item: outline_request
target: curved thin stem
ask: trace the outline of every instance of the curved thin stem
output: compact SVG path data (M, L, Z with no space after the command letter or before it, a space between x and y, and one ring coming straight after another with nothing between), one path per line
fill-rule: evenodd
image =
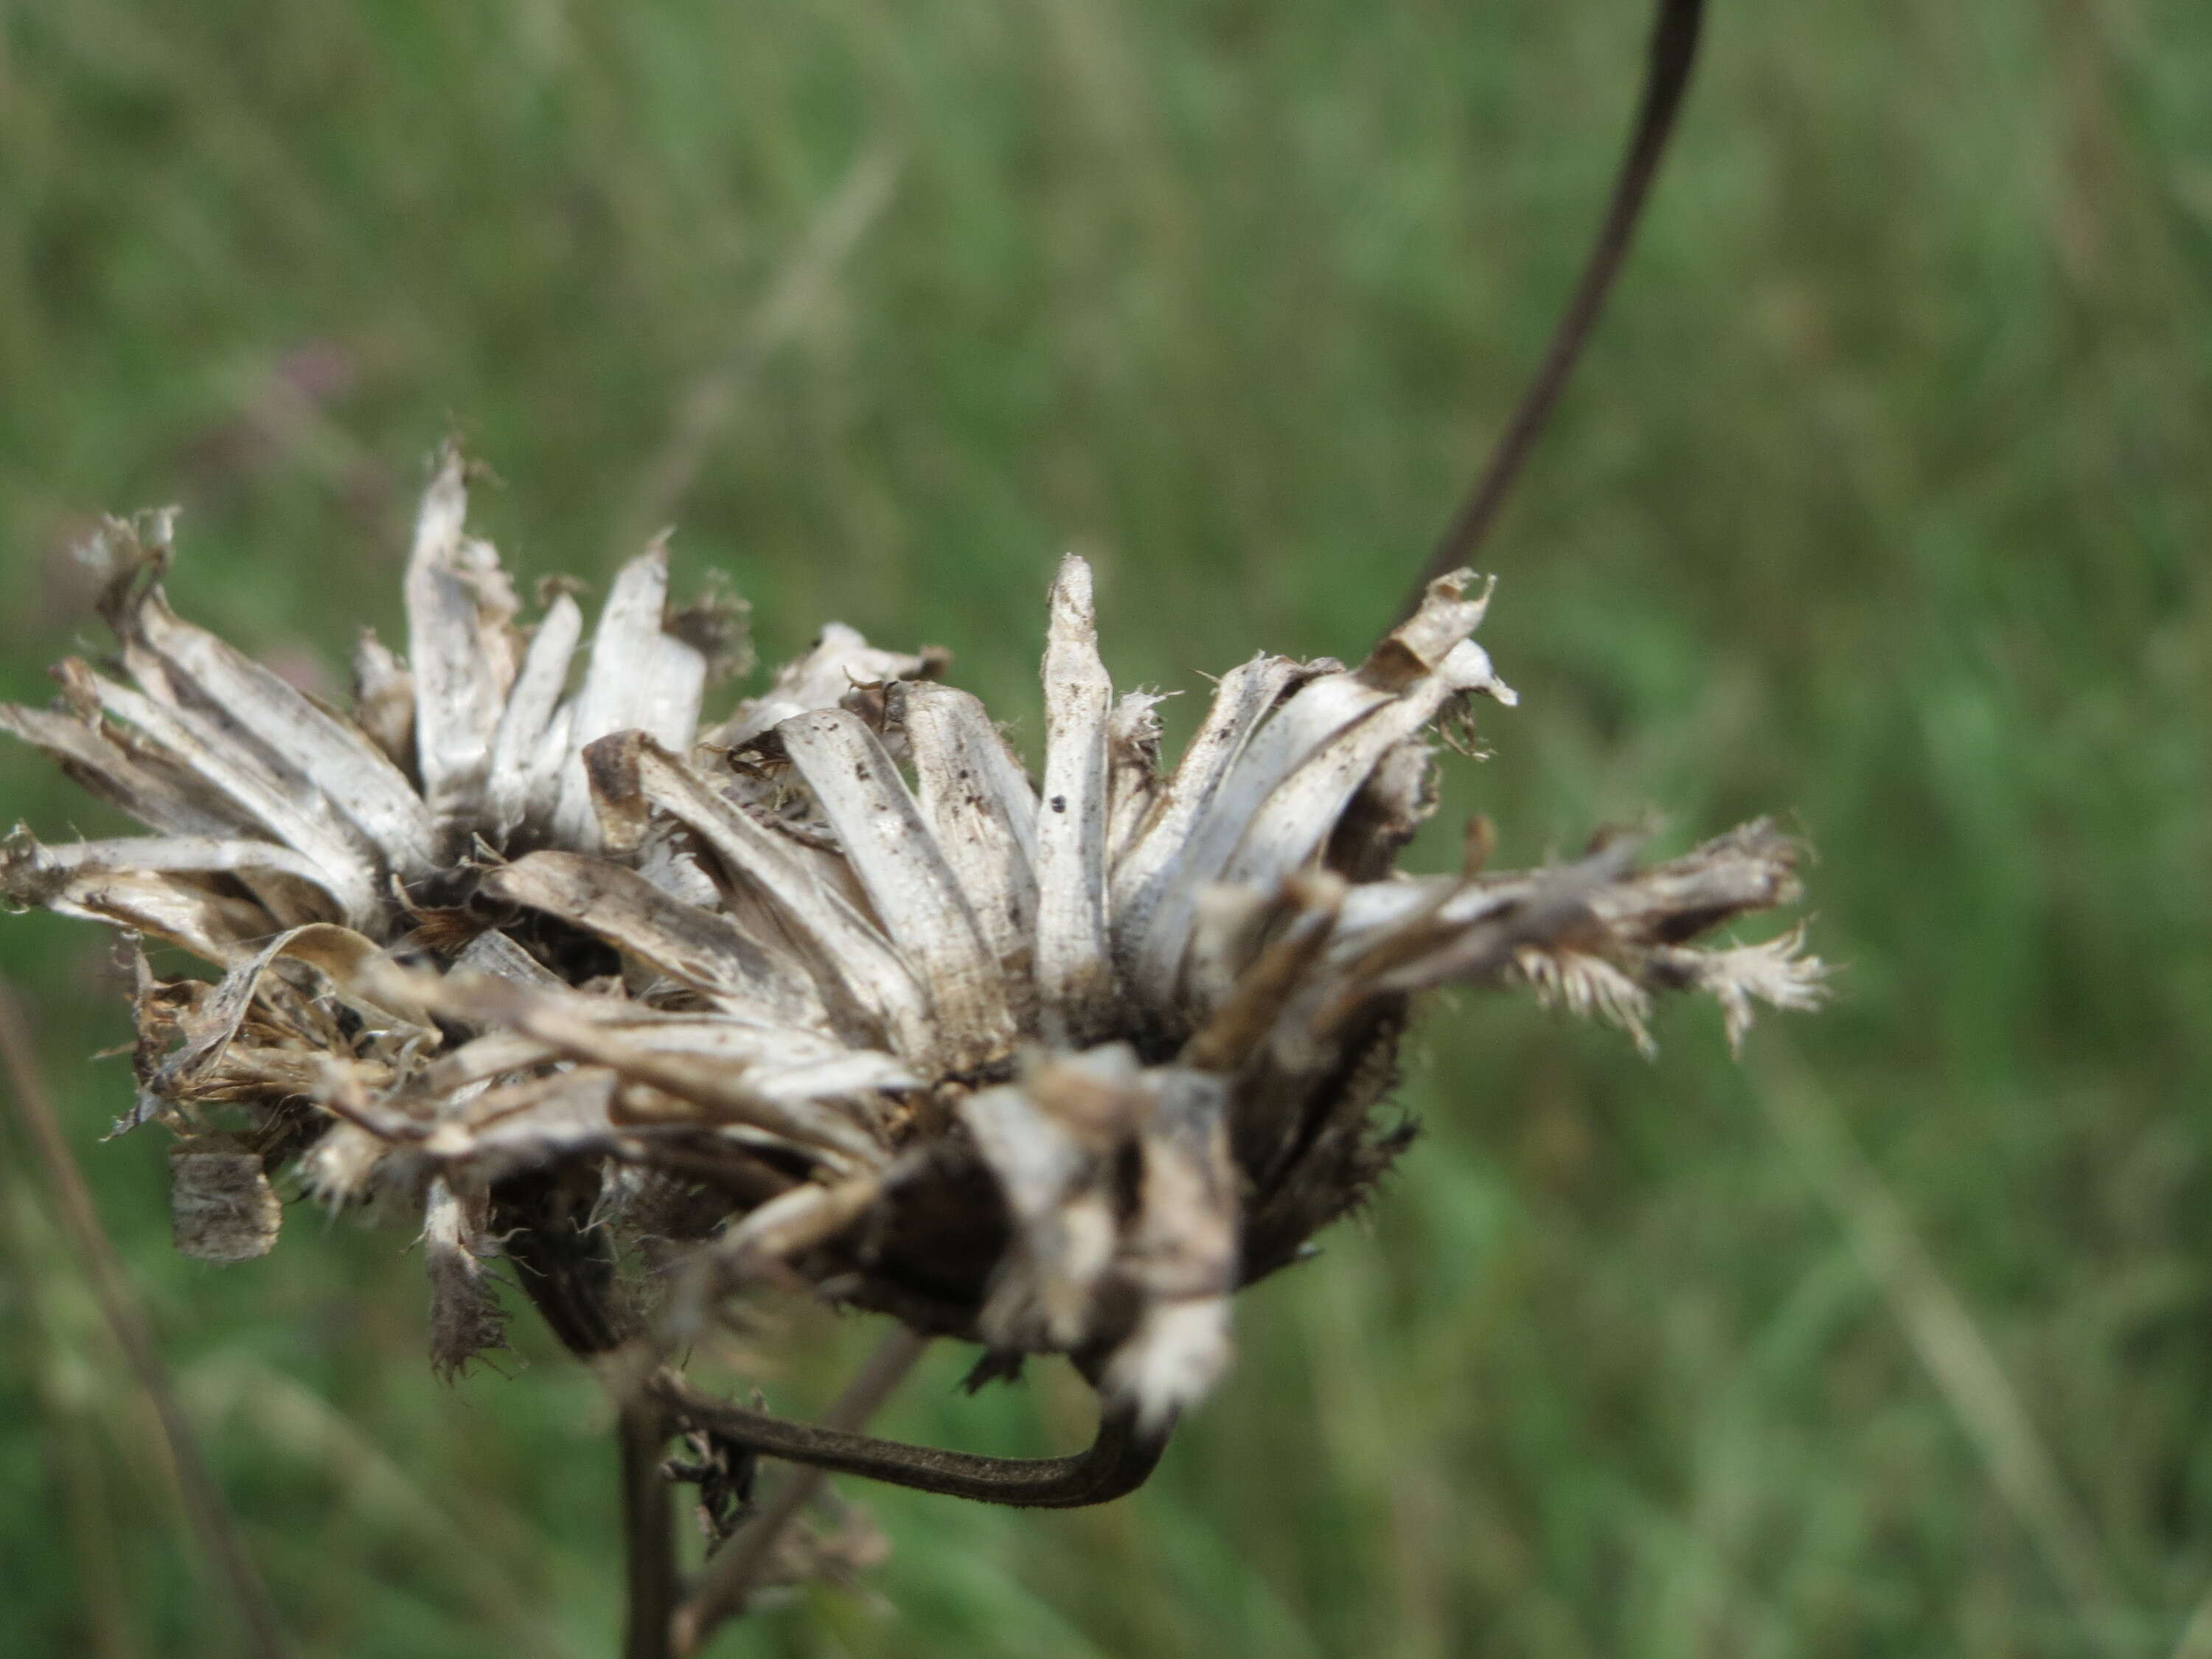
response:
M719 1623L744 1611L747 1598L767 1566L781 1536L818 1492L829 1473L821 1465L796 1468L762 1511L709 1558L690 1594L674 1613L668 1632L672 1650L680 1659L696 1652ZM929 1339L902 1328L884 1341L828 1412L825 1424L833 1429L857 1431L893 1393L926 1350Z
M1109 1405L1103 1408L1093 1444L1081 1453L1058 1458L1011 1459L943 1450L804 1424L738 1407L700 1391L678 1376L665 1372L647 1385L649 1392L676 1418L692 1427L708 1429L767 1455L927 1492L1015 1507L1074 1508L1111 1501L1137 1489L1157 1466L1172 1431L1173 1421L1147 1430L1129 1407Z
M1398 612L1400 621L1414 612L1430 581L1470 562L1493 526L1529 453L1546 424L1599 315L1623 262L1679 112L1696 55L1704 8L1703 0L1659 0L1639 111L1603 220L1576 289L1547 345L1544 357L1472 490L1416 579Z

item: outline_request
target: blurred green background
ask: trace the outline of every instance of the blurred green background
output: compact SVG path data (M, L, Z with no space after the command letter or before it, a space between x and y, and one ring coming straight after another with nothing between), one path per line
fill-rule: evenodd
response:
M1816 946L1847 966L1831 1012L1767 1023L1732 1066L1710 1007L1669 1012L1660 1059L1505 999L1433 1008L1403 1094L1429 1130L1370 1217L1239 1304L1240 1364L1138 1498L1101 1510L1032 1516L859 1489L896 1544L863 1595L814 1590L727 1633L733 1656L2212 1656L2212 13L2184 0L1718 1L1686 125L1621 290L1487 559L1504 578L1483 637L1524 703L1485 717L1490 761L1453 759L1437 863L1469 810L1495 816L1505 862L1572 850L1593 824L1663 810L1669 848L1772 809L1808 836ZM97 636L66 550L100 509L182 502L179 605L273 661L336 686L359 622L398 638L397 579L424 455L453 428L501 476L475 515L520 571L595 578L671 520L683 572L730 571L775 661L835 616L892 645L932 642L1034 742L1043 586L1063 547L1093 558L1116 679L1186 689L1258 648L1354 655L1383 620L1521 386L1586 244L1633 98L1646 21L1641 0L1350 4L1340 0L674 0L655 6L8 0L0 27L0 696L44 702L43 665ZM434 1384L410 1240L296 1211L273 1257L219 1270L170 1254L158 1136L95 1144L127 1097L125 1011L93 931L33 915L0 928L104 1216L150 1303L211 1456L305 1655L599 1655L613 1651L619 1588L606 1419L588 1382L534 1338L509 1376ZM232 1652L131 1388L14 1129L0 1139L0 1653L143 1656ZM987 1450L1060 1449L1085 1429L1065 1376L967 1401L943 1352L884 1421L896 1432ZM5 812L54 836L107 823L33 756L0 752ZM817 1403L869 1332L799 1326L771 1397Z

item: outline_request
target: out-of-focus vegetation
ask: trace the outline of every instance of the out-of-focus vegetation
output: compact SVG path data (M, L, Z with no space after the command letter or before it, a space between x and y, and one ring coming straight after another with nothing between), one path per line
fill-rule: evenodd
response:
M2098 1656L2211 1651L2212 1405L2212 15L2178 0L1718 6L1681 140L1616 302L1488 560L1504 577L1484 637L1524 704L1485 717L1490 761L1454 759L1434 862L1479 807L1520 863L1660 806L1673 844L1778 808L1811 839L1817 946L1849 965L1832 1012L1765 1025L1736 1068L1707 1009L1663 1020L1662 1060L1515 1004L1469 999L1429 1020L1404 1097L1430 1129L1370 1218L1240 1304L1241 1364L1139 1497L1104 1510L1029 1516L860 1489L896 1545L864 1595L817 1591L732 1630L732 1653L909 1656ZM428 448L456 428L508 483L479 493L479 521L525 571L598 576L666 519L684 569L733 574L773 661L836 616L890 643L942 642L995 708L1033 708L1044 583L1065 545L1093 557L1116 678L1187 688L1258 648L1355 654L1381 623L1517 391L1584 246L1632 98L1645 20L1639 0L1417 4L793 0L629 6L15 0L0 20L0 695L43 702L42 665L97 635L65 550L98 509L181 501L180 605L295 672L336 685L357 622L394 627L405 522ZM422 1658L610 1652L619 1590L611 1451L592 1387L535 1338L510 1370L441 1389L423 1362L424 1289L406 1236L295 1211L274 1257L219 1270L170 1254L159 1136L94 1144L127 1097L125 1010L94 931L30 916L0 928L104 1215L153 1307L212 1456L304 1653ZM0 1652L213 1656L232 1639L192 1562L152 1431L12 1133L0 1163ZM968 1401L944 1352L884 1420L901 1434L1011 1452L1073 1441L1081 1389L1060 1376ZM53 835L108 822L32 756L0 754L5 812ZM867 1332L799 1325L771 1395L814 1403Z

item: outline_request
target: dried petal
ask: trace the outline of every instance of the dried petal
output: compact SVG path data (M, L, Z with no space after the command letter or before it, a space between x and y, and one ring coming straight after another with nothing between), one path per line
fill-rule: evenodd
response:
M681 981L742 1010L797 1024L820 1024L823 1016L810 987L787 961L720 917L675 900L630 870L579 854L547 850L488 872L481 889L489 896L544 911L595 934Z
M409 624L409 656L416 686L416 746L425 800L448 850L483 813L494 738L515 671L509 623L517 609L514 594L489 545L464 535L467 501L463 459L457 446L449 444L441 453L438 471L421 504L404 587Z
M216 711L237 739L261 752L275 772L292 775L376 850L386 866L410 879L428 872L433 850L431 817L404 774L360 728L323 708L276 675L207 631L185 623L171 610L158 586L148 586L129 605L112 609L111 619L123 643L125 663L142 684L173 704L189 703Z
M1645 1024L1650 1012L1650 997L1635 980L1604 957L1571 950L1546 950L1533 945L1522 947L1516 955L1515 965L1546 1006L1559 1006L1580 1018L1600 1018L1627 1031L1647 1058L1656 1055L1656 1048Z
M1159 796L1158 760L1163 735L1156 706L1164 699L1158 693L1130 692L1116 701L1108 722L1109 803L1106 864L1110 872L1131 843Z
M977 1092L959 1103L959 1114L999 1185L1016 1225L1015 1243L1000 1266L980 1325L990 1340L1014 1347L1073 1347L1090 1333L1095 1291L1113 1259L1117 1231L1113 1188L1114 1156L1131 1138L1152 1102L1140 1083L1133 1052L1124 1044L1112 1044L1046 1063L1028 1072L1020 1083Z
M873 648L856 629L834 621L825 625L811 649L779 671L766 695L741 705L737 713L703 740L712 747L740 751L782 721L798 714L838 707L854 688L921 678L941 666L942 656L902 653Z
M259 904L212 890L187 878L86 866L71 868L52 862L52 850L23 836L12 839L0 856L0 889L14 902L149 935L217 964L235 961L270 932L272 919Z
M1655 952L1654 970L1663 983L1691 986L1714 996L1722 1005L1727 1036L1732 1053L1739 1054L1754 1018L1753 1003L1760 1000L1777 1009L1811 1012L1826 1000L1829 968L1818 958L1803 954L1806 930L1802 923L1788 933L1756 944L1708 951L1679 948Z
M580 1014L573 994L539 992L486 978L450 976L422 988L436 1007L452 1017L483 1024L503 1024L572 1060L600 1066L694 1104L701 1120L749 1123L814 1152L872 1165L882 1162L883 1148L870 1127L830 1107L772 1099L750 1087L728 1063L654 1050Z
M808 967L830 1005L859 1007L882 1037L902 1054L927 1058L938 1040L923 990L890 944L841 894L824 885L790 840L759 823L718 793L696 772L640 732L605 738L586 753L605 835L615 845L633 845L644 832L647 805L658 807L693 831L719 861L729 883L766 901L786 932L801 947Z
M100 727L96 716L0 704L0 729L40 749L60 763L71 777L94 794L117 805L153 830L172 835L229 835L245 829L252 822L246 815L228 811L186 777L149 755L136 754ZM88 680L90 673L79 663L76 667Z
M1138 957L1156 908L1176 877L1189 835L1260 724L1291 689L1313 672L1288 659L1261 654L1223 677L1203 723L1164 787L1160 800L1113 870L1111 905L1117 961L1126 979L1138 979Z
M440 1380L450 1382L485 1351L506 1348L506 1316L492 1288L483 1260L492 1252L486 1234L489 1204L480 1190L464 1199L443 1179L431 1181L426 1199L423 1235L426 1266L431 1286L431 1365Z
M1064 559L1051 594L1043 677L1047 744L1036 852L1038 899L1036 975L1047 1035L1056 1041L1084 1043L1110 1027L1115 978L1107 942L1106 856L1109 809L1107 728L1113 690L1097 650L1091 574L1086 562L1072 554Z
M362 935L331 925L311 925L289 929L228 972L210 996L181 1024L185 1040L149 1081L149 1090L166 1099L186 1095L223 1056L261 994L265 977L278 961L288 958L305 963L325 974L351 1006L373 1019L398 1019L418 1030L428 1026L428 1017L397 981L386 981L365 995L360 988L363 969L383 958L380 948Z
M668 589L667 554L664 538L623 567L616 578L592 640L589 668L577 697L568 740L572 757L562 767L553 830L562 845L588 849L597 846L598 828L580 750L597 739L629 728L643 729L665 746L680 752L691 745L705 678L705 659L697 650L662 632Z
M354 660L355 720L361 728L413 782L419 783L419 771L415 760L415 680L404 663L380 642L373 629L364 629L357 643Z
M524 823L533 802L533 771L552 726L581 631L581 611L572 598L557 594L537 629L500 719L492 743L486 793L486 815L494 841L501 842Z
M913 964L936 1016L944 1065L954 1071L972 1070L1010 1052L1016 1035L1006 988L963 894L919 807L875 734L853 714L832 709L793 717L775 731L830 820L893 943Z
M106 713L134 726L141 740L166 763L205 784L227 808L272 839L289 846L320 867L319 882L338 899L349 925L368 926L380 908L376 872L369 849L340 822L324 798L271 771L259 757L236 744L219 724L193 710L167 707L96 675L86 674L83 680Z
M918 781L921 806L1008 985L1016 988L1017 1017L1028 1018L1033 1001L1031 971L1038 909L1035 866L1038 800L979 699L952 688L923 683L907 690L901 711Z

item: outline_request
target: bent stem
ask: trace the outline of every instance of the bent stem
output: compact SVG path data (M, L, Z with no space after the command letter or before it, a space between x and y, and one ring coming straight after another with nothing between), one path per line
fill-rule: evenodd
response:
M690 1595L662 1626L667 1644L659 1650L684 1656L696 1653L717 1626L740 1611L783 1532L817 1493L828 1474L823 1466L802 1466L793 1473L759 1516L732 1537L710 1558ZM903 1328L885 1339L825 1415L822 1431L851 1433L870 1419L906 1376L927 1346L927 1339Z
M1103 1410L1094 1443L1081 1453L1057 1458L1014 1459L950 1451L853 1433L830 1424L810 1425L739 1407L705 1395L678 1377L664 1375L653 1387L676 1418L769 1455L939 1495L1020 1508L1076 1508L1111 1501L1136 1490L1157 1466L1173 1429L1174 1419L1148 1428L1131 1407L1115 1404Z
M1544 357L1475 485L1410 587L1398 614L1401 621L1414 613L1431 580L1469 563L1494 523L1589 338L1626 257L1677 117L1694 61L1702 21L1703 0L1658 0L1640 109L1600 229L1572 295L1547 347Z

